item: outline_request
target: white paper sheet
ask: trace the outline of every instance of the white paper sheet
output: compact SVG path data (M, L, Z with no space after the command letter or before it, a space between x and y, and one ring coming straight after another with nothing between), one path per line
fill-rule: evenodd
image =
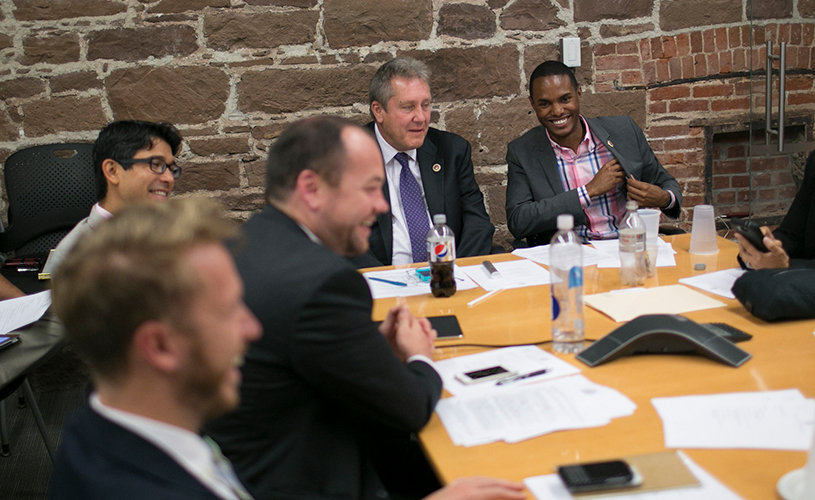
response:
M705 470L696 464L688 457L680 451L678 454L690 471L702 484L698 487L689 487L649 492L621 494L610 497L616 500L740 500L742 499ZM571 500L575 498L568 492L557 474L550 474L523 479L524 483L533 495L539 500Z
M512 254L523 258L528 259L548 267L550 264L550 244L526 248L520 248L513 251ZM603 256L597 249L587 245L581 245L582 250L583 266L585 267L597 265Z
M738 278L746 272L741 269L736 268L703 274L687 278L678 279L680 283L698 288L702 290L722 296L729 299L735 299L732 289L733 285Z
M398 269L381 271L371 271L363 274L374 299L397 297L403 297L430 294L430 287L429 282L421 280L415 273L415 268ZM462 270L457 264L454 268L457 290L465 290L478 287ZM370 279L372 277L406 284L402 286Z
M0 301L0 334L5 334L15 330L39 320L51 304L51 297L50 290L46 290L38 293L21 297Z
M726 306L721 302L682 285L671 285L662 287L646 288L635 288L618 290L585 296L584 303L610 317L616 322L625 322L645 314L675 314Z
M435 366L443 381L444 387L454 396L480 394L494 390L504 390L513 385L529 384L560 377L580 373L580 369L535 346L518 346L492 350L435 362ZM530 373L542 369L548 369L547 373L510 384L499 386L494 381L471 384L464 384L456 379L456 374L487 368L494 366L501 366L520 375Z
M598 268L620 268L619 247L619 240L613 239L611 240L593 240L592 245L596 247L603 256L597 264ZM658 241L658 249L656 267L675 267L676 263L674 255L676 253L671 244L659 238Z
M527 385L510 385L504 390L469 396L458 396L441 400L437 405L436 411L455 445L472 446L502 440L510 443L561 430L595 427L605 425L612 419L633 414L637 406L629 399L614 389L595 384L579 374Z
M815 400L805 399L797 389L777 391L733 393L665 398L653 398L651 402L662 419L665 439L665 446L669 448L706 448L808 450L812 439Z
M550 284L550 273L544 268L528 260L517 260L514 261L492 263L502 276L498 278L490 278L486 273L482 265L467 266L461 267L461 270L486 291L492 291L501 288L507 289Z

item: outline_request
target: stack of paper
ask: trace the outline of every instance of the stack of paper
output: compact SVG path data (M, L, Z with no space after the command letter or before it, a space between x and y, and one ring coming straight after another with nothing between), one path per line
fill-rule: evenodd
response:
M663 421L665 446L669 448L710 448L808 450L812 441L813 421L815 414L815 400L807 399L796 389L777 391L734 393L666 398L655 398L651 401Z
M661 287L647 288L629 288L585 296L584 301L587 305L609 316L616 322L626 322L644 314L681 314L687 312L727 306L721 302L682 285L670 285Z
M603 255L597 265L600 268L620 268L619 245L619 240L613 239L611 240L592 240L591 244ZM656 267L676 267L676 262L674 256L676 252L671 245L658 237L658 250L656 262Z
M737 269L729 269L721 271L708 273L688 278L679 279L680 283L691 286L731 299L735 299L732 288L736 280L746 272L744 270L736 268Z
M741 498L730 490L715 478L685 455L679 452L680 457L688 468L701 483L700 487L685 488L648 492L640 492L634 491L623 493L612 493L615 500L741 500ZM541 476L531 477L524 480L525 485L538 500L571 500L575 498L568 492L557 474L550 474Z
M466 266L459 268L480 286L487 291L550 284L550 273L544 268L527 260L510 261L493 263L495 267L501 276L493 279L486 273L483 265Z
M632 401L618 391L594 383L579 374L536 384L502 386L504 390L469 396L458 396L441 400L435 408L454 444L472 446L501 440L512 443L557 431L607 425L612 419L633 414L637 406Z
M51 304L51 294L49 290L21 297L0 301L0 334L8 333L39 320Z
M524 248L520 248L513 251L512 254L544 265L548 267L550 264L550 245L541 245L539 246ZM599 251L592 247L587 245L581 245L582 251L583 267L597 265L604 256Z
M380 271L371 271L363 274L368 284L373 299L422 295L431 293L429 282L421 279L416 273L416 268L397 269ZM457 290L465 290L474 288L478 286L456 265L454 268Z
M580 373L580 369L535 346L516 346L482 352L458 357L436 362L435 366L443 381L444 386L447 391L456 396L463 395L482 394L492 390L505 390L507 385L497 386L495 381L471 384L465 384L456 379L455 375L495 366L501 366L519 375L534 373L543 370L547 371L542 374L515 382L513 384L530 384L565 376Z

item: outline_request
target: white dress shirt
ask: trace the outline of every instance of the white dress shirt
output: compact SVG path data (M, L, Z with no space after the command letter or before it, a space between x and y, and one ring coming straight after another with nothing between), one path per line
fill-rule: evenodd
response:
M392 254L392 265L413 264L413 259L411 243L400 195L400 181L401 164L393 158L401 151L398 151L383 138L377 125L375 125L375 132L383 157L388 185L392 218L393 249ZM429 212L417 158L417 150L413 149L403 152L409 156L409 168L419 186L424 204L428 222L428 229L433 225Z
M240 500L226 480L216 471L214 452L201 436L188 430L166 423L113 408L102 403L97 393L93 393L90 398L90 405L92 409L105 418L138 435L162 450L197 480L219 497L225 500Z

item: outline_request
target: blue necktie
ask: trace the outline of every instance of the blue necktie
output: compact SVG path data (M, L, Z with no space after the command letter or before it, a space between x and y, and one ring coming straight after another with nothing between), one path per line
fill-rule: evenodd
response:
M409 169L409 156L403 152L395 154L396 161L401 165L400 180L400 195L411 244L413 262L423 262L427 260L427 252L426 239L429 228L427 214L419 185Z

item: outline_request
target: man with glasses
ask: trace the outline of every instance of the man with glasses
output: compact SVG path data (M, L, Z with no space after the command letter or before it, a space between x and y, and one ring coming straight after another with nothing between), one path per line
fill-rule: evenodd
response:
M50 257L52 269L56 269L71 249L82 236L92 231L126 205L144 200L166 201L181 172L174 159L179 150L182 139L177 129L169 123L154 123L142 121L116 121L105 127L100 133L94 145L93 154L94 172L99 202L93 206L88 217L79 222L72 231L63 238Z

